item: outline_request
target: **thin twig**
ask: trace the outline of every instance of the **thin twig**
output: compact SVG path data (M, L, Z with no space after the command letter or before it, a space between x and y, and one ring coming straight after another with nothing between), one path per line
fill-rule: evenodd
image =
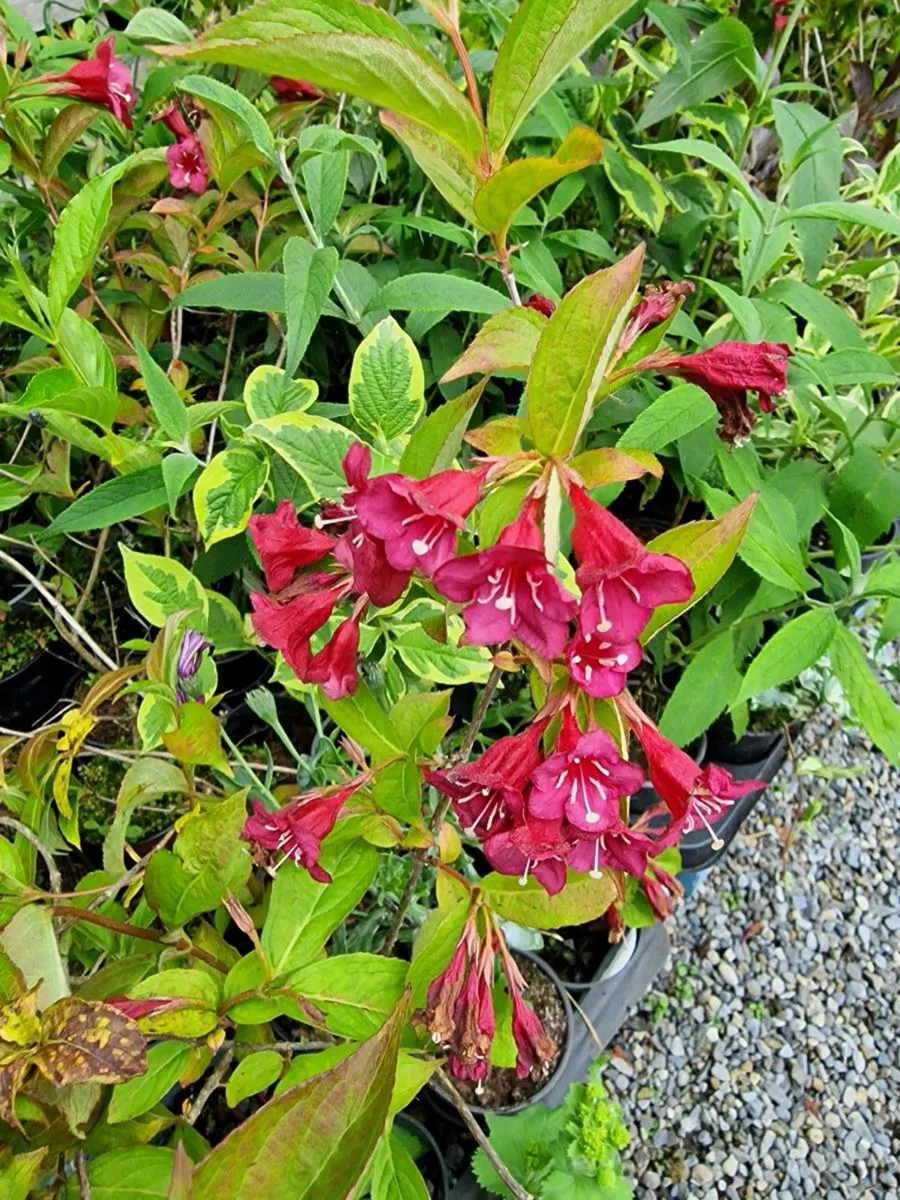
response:
M5 552L0 549L0 561L27 579L34 588L76 635L109 670L116 670L116 664L94 640L73 616L43 585L27 568Z
M187 1124L193 1126L200 1116L204 1107L214 1092L223 1082L234 1056L234 1048L230 1046L223 1051L221 1057L184 1117Z
M77 1158L77 1170L81 1200L92 1200L92 1191L87 1170L87 1161L84 1151L79 1151Z
M173 948L181 953L197 958L224 974L228 973L229 968L214 956L188 942L186 938L179 942L168 942L166 936L158 931L135 926L124 922L120 922L89 910L67 905L54 905L51 910L54 916L61 916L99 926L127 936Z
M76 620L80 618L81 614L95 587L110 533L110 527L106 526L102 530L94 554L88 578L83 591L75 607L74 616Z
M414 852L405 890L396 910L381 951L382 956L391 955L426 862L449 809L451 798L444 795L436 808L429 824L430 840L429 845ZM468 759L501 676L500 668L494 667L482 690L471 722L457 756L458 761L464 762Z
M222 377L217 397L219 404L223 401L228 382L232 356L236 325L237 314L233 312L231 320L228 337ZM208 465L212 459L218 422L218 417L215 417L211 424L205 461Z
M535 1198L521 1186L511 1173L490 1142L487 1136L476 1120L464 1099L443 1070L439 1067L434 1075L450 1102L459 1114L468 1131L483 1151L501 1179L517 1200L535 1200Z
M571 1004L575 1009L583 1021L590 1036L596 1045L598 1052L602 1053L605 1048L593 1024L582 1006L579 1004L570 991L568 997Z
M5 816L0 816L0 824L13 829L30 843L40 855L46 865L51 887L54 892L61 890L62 885L61 875L50 852L28 826L11 817Z
M334 1042L307 1042L279 1041L268 1043L247 1043L235 1041L232 1044L235 1049L245 1049L256 1051L263 1049L284 1053L290 1053L317 1052L332 1049L342 1043Z

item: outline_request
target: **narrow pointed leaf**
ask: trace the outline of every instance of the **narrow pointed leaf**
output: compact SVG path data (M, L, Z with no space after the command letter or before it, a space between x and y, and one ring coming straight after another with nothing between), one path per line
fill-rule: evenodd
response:
M442 375L441 382L448 383L470 374L490 374L502 371L527 371L534 357L541 335L547 324L547 319L532 309L523 307L514 307L490 316L460 358Z

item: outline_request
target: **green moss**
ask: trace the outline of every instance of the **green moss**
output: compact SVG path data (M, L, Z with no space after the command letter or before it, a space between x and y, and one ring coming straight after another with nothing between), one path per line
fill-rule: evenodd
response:
M58 636L52 625L39 609L30 608L26 610L18 609L8 613L0 626L0 679L9 676L32 660L41 650L58 641Z

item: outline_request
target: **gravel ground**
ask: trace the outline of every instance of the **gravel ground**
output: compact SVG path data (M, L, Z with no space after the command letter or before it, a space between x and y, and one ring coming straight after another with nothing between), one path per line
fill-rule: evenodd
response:
M900 776L863 736L825 713L809 724L797 749L837 768L865 764L864 773L852 778L795 778L785 769L741 831L729 855L670 922L674 953L663 975L618 1035L608 1081L619 1093L632 1134L628 1167L638 1200L712 1200L719 1197L815 1197L819 1200L900 1200L900 936L896 859L900 853ZM784 858L784 840L796 814L818 799L823 805L818 817L797 831Z

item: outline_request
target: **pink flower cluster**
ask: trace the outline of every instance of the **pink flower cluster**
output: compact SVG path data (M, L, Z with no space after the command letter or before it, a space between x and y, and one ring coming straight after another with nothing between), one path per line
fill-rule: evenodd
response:
M122 124L127 130L132 128L131 112L136 103L137 97L129 70L114 54L115 39L111 36L97 46L94 57L74 65L63 73L43 76L43 82L60 85L58 89L61 94L78 100L107 108Z
M169 168L169 182L177 190L189 190L199 195L204 193L208 185L209 169L203 148L198 138L192 131L177 105L173 103L153 119L163 123L176 136L177 142L166 150L166 157Z
M551 751L545 755L542 746L551 718L544 714L520 734L497 740L478 760L445 770L428 770L425 779L450 799L463 830L479 839L486 858L498 873L519 877L523 886L532 875L550 895L558 894L566 883L568 869L598 877L608 868L640 880L655 911L662 918L671 911L671 897L679 892L676 882L653 860L698 824L709 828L737 798L764 785L756 782L738 783L720 766L699 767L687 754L667 741L627 695L616 701L641 743L651 781L663 803L630 826L624 802L647 782L642 768L624 759L613 737L598 726L581 731L570 704L564 708Z
M490 1052L496 1030L493 997L496 955L499 951L501 968L512 1007L512 1033L517 1052L516 1073L524 1079L536 1064L549 1062L556 1051L556 1045L546 1034L537 1015L525 1002L522 994L526 984L500 933L485 914L487 926L483 937L477 931L479 909L473 907L448 966L429 986L426 1009L417 1015L417 1020L430 1032L433 1042L449 1051L448 1065L452 1075L480 1083L490 1071Z

